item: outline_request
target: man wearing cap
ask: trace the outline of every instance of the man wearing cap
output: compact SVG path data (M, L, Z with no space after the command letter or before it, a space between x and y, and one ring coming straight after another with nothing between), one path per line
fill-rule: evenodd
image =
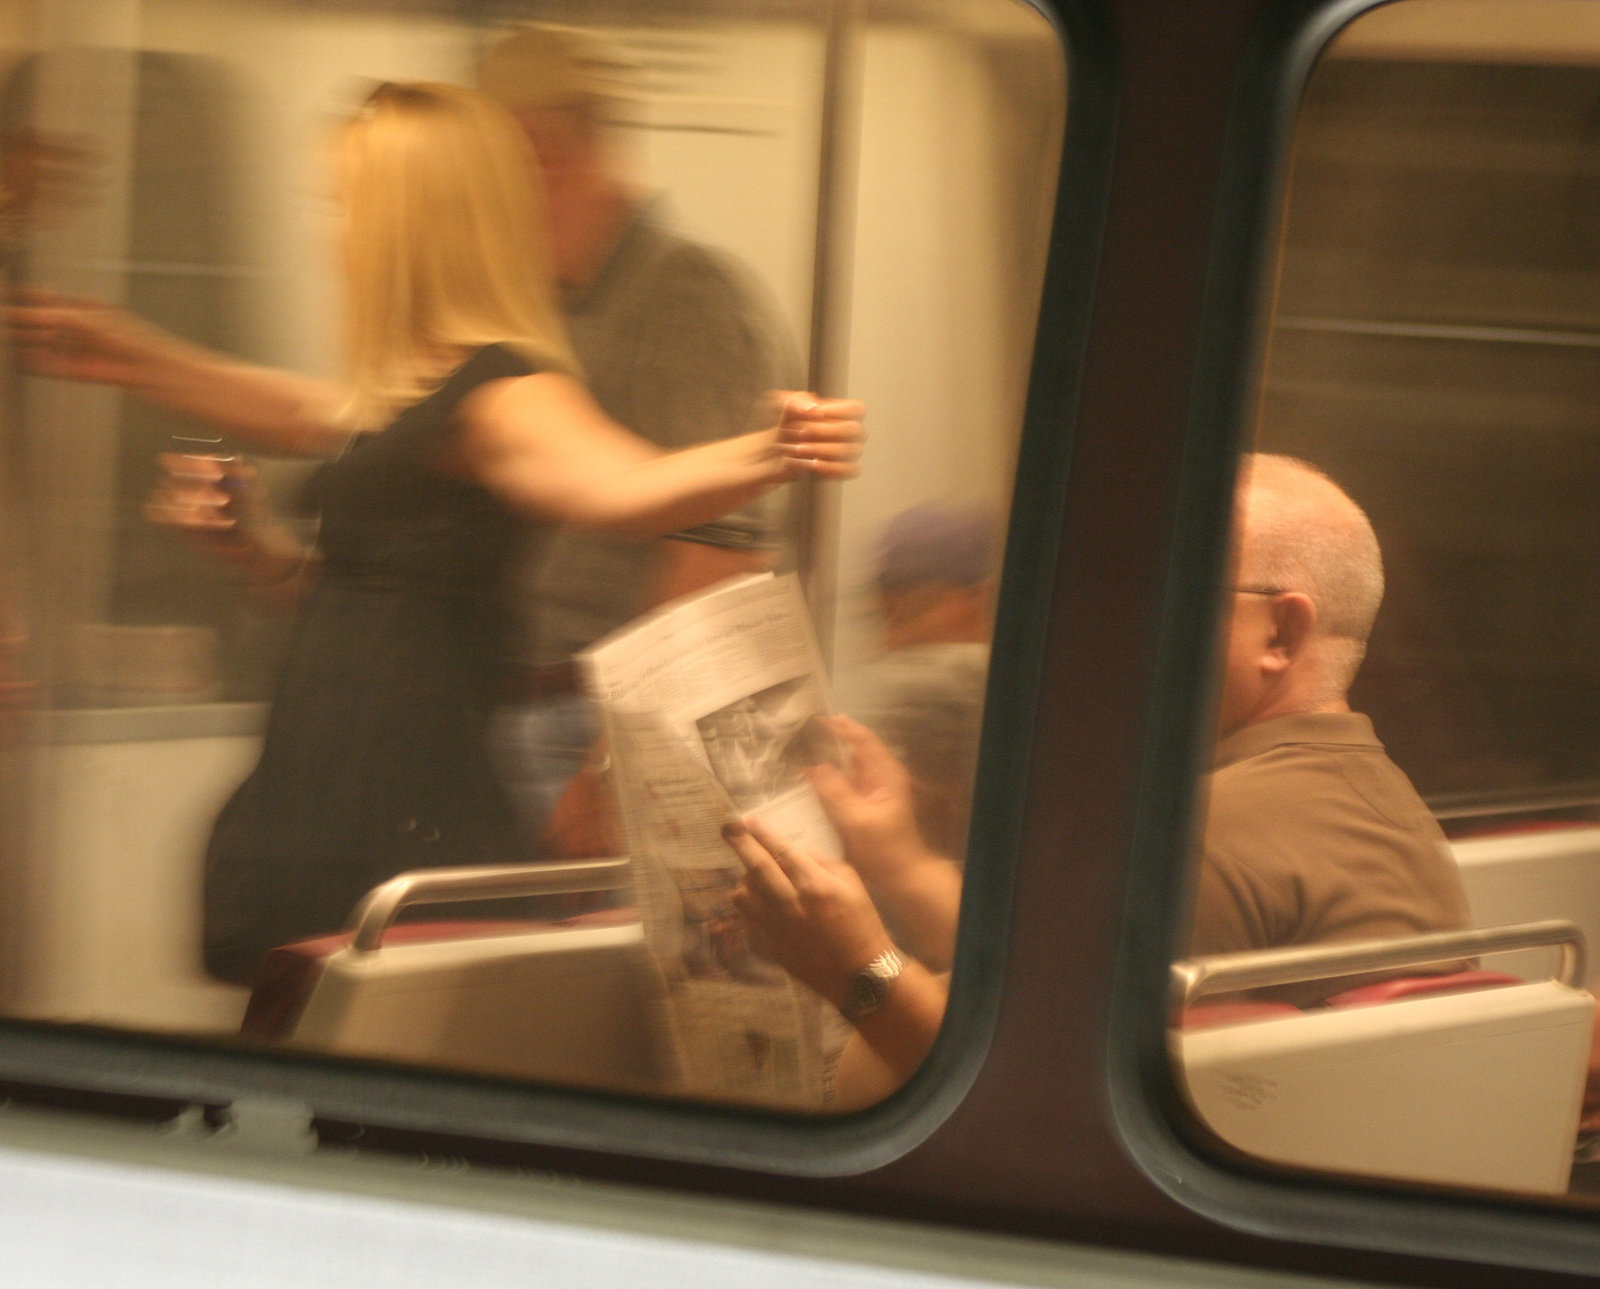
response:
M543 26L524 29L491 48L478 69L478 88L513 112L534 144L547 193L554 266L563 288L568 329L591 392L611 417L667 450L752 429L759 400L767 390L800 384L789 341L742 270L729 259L663 228L655 204L640 197L626 181L610 144L607 126L627 68L606 46L577 30ZM526 615L524 663L518 690L499 722L505 774L530 826L542 832L562 792L586 759L597 735L572 664L574 654L651 606L733 575L761 570L769 561L773 527L749 510L661 541L643 542L561 530L529 565L521 599ZM563 854L603 848L604 833L585 806L563 811L569 828Z
M910 773L916 819L925 841L937 852L959 858L964 853L990 649L994 521L986 509L969 505L930 502L901 512L886 526L876 556L875 587L883 625L882 651L849 676L841 688L841 705L874 730Z

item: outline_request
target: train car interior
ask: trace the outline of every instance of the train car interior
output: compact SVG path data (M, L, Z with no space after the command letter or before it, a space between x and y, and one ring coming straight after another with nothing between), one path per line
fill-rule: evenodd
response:
M847 371L879 410L873 450L882 467L820 519L835 541L815 563L816 617L843 686L880 644L872 591L874 549L891 518L924 503L959 504L992 516L991 563L997 567L1054 175L1022 172L1062 128L1059 53L1046 25L1024 8L886 12L861 26L847 55L858 89L838 93L825 27L803 11L736 10L674 30L620 7L597 35L624 70L606 121L622 178L675 224L749 274L794 384ZM29 735L29 819L8 866L6 1014L191 1034L237 1030L248 991L199 971L197 886L210 822L257 757L269 682L286 626L142 514L160 454L205 431L102 391L29 386L14 437L15 489L45 511L70 494L75 517L36 544L26 580L50 588L49 606L26 607L29 658L49 715ZM361 85L386 77L467 81L481 54L516 24L450 21L416 7L134 5L126 13L138 45L125 49L82 39L69 9L48 9L59 44L18 60L10 76L12 115L62 152L32 238L11 260L11 276L114 302L192 340L255 361L326 372L337 349L324 163L316 138ZM292 523L305 468L268 458L257 466ZM887 102L913 86L939 110L909 133ZM77 481L47 478L51 435L71 435ZM917 219L915 242L897 233L924 209L943 211L944 227ZM96 402L71 411L48 405L56 397ZM103 87L128 80L119 109ZM972 254L969 228L992 229Z
M635 246L658 229L672 254L704 253L743 330L706 323L709 358L750 368L706 377L666 368L676 295L645 319L612 320L621 268L564 285L580 356L625 420L677 400L730 421L703 386L750 381L760 360L768 383L857 392L873 402L875 470L848 491L795 487L768 508L766 565L799 573L842 712L888 711L875 674L895 646L950 673L932 734L940 761L917 786L952 861L963 844L998 580L1055 184L1067 93L1060 45L1048 22L1024 5L895 6L832 15L809 6L732 5L662 20L649 6L486 8L459 16L425 5L136 3L108 28L102 9L42 6L6 77L11 164L31 182L6 267L14 291L94 301L221 355L326 378L339 370L338 226L325 137L376 82L472 83L518 33L559 41L584 72L606 194L648 230L619 245L661 275ZM315 1051L539 1082L684 1094L681 1021L661 1017L662 980L675 972L740 989L717 939L727 918L693 909L653 942L630 883L590 869L564 880L558 855L534 843L520 864L430 867L437 828L403 817L384 873L407 873L402 926L366 937L362 912L387 896L381 879L353 888L333 913L282 936L257 974L206 971L202 903L214 822L261 757L276 672L296 644L293 607L156 517L166 459L235 460L240 444L196 418L90 381L40 379L19 347L10 355L8 602L25 702L8 755L3 1012L12 1018L218 1043L235 1051ZM308 550L319 542L315 465L267 450L246 458L262 514ZM756 1087L774 1068L766 1029L710 1026L691 1039L717 1062L757 1066L727 1097L811 1109L821 1093ZM518 618L544 611L580 645L620 621L596 587L544 591L510 609ZM579 578L620 578L638 613L644 565L584 566ZM880 582L889 563L916 579L889 624ZM416 923L466 890L481 906L477 920ZM567 180L544 174L555 226ZM641 337L584 341L585 332L631 328ZM928 575L941 561L961 566L948 584ZM689 906L685 887L650 903Z
M698 1241L684 1283L828 1283L827 1249L842 1283L969 1284L1580 1284L1600 1266L1600 284L1600 0L274 0L8 0L0 32L0 1169L54 1246L26 1265L64 1285L161 1236L128 1227L98 1251L67 1247L73 1201L198 1187L260 1232L354 1195L346 1269L395 1229L369 1200L496 1212L505 1264L549 1252L570 1282L612 1283L560 1242L592 1222ZM385 187L360 168L388 113L425 99L515 141L520 290L547 326L449 331L458 279L415 272L492 183L465 148ZM528 388L565 390L538 443L610 442L620 510L636 477L776 426L716 516L644 530L504 474L479 439ZM821 417L860 398L869 432L859 479L828 478ZM736 663L706 606L789 587L803 611L752 609ZM641 658L629 707L599 657L626 645ZM649 1187L655 1198L604 1213L608 1186ZM716 1259L742 1243L777 1257L759 1270ZM403 1169L444 1157L464 1176L404 1179ZM680 643L646 656L654 627L678 614ZM628 1244L612 1271L635 1280L651 1256ZM514 274L484 252L483 301ZM422 217L435 173L463 186ZM484 354L512 365L457 393ZM266 1178L305 1213L244 1193ZM429 1248L478 1250L460 1223ZM657 445L615 448L613 420ZM558 480L578 448L538 458Z

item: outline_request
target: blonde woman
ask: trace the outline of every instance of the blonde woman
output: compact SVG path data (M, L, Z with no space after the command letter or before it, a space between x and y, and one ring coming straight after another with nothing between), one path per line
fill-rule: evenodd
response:
M468 90L440 84L384 84L340 132L336 154L347 306L348 389L233 362L101 307L39 297L11 313L13 329L38 373L119 384L267 450L329 457L318 478L320 572L306 597L272 710L260 764L219 815L209 847L206 880L206 961L213 975L247 981L272 945L339 927L363 891L404 869L520 859L514 819L486 758L485 725L500 694L507 622L500 581L530 521L569 523L653 536L707 521L798 475L853 476L861 438L859 404L798 394L782 396L775 428L664 455L606 418L581 386L557 313L537 190L523 135L504 111Z

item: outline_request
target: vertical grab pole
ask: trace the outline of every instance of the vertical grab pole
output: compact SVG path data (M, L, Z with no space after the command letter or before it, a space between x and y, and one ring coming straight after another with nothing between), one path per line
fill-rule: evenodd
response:
M848 300L856 190L855 175L860 118L860 34L865 15L865 0L828 0L819 123L817 198L807 366L807 387L826 397L846 393L848 358L848 317L839 307ZM792 516L795 562L825 660L831 664L837 580L837 539L839 503L837 485L808 477L796 484Z

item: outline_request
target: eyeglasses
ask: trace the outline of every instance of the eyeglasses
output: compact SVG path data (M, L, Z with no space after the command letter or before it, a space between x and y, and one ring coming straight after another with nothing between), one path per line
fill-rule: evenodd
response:
M1267 587L1261 588L1253 587L1236 586L1229 588L1233 593L1266 596L1270 597L1285 594L1288 588L1274 587Z

